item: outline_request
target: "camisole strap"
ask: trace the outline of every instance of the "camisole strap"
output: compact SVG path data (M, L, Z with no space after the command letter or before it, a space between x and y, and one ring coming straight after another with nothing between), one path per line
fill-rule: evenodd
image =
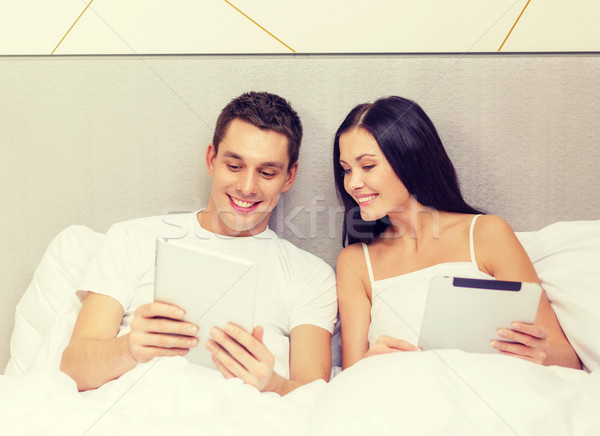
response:
M473 233L476 219L482 214L478 214L473 217L470 227L469 240L470 238L470 250L471 262L477 264L475 256L474 246Z
M368 271L371 284L372 287L374 283L374 278L372 270L371 263L370 259L367 245L364 243L362 243L365 258Z

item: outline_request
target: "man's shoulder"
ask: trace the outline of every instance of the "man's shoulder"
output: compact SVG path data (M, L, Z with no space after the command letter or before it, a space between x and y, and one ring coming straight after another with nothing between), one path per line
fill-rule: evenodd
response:
M156 237L161 236L167 238L179 238L192 231L193 218L195 214L192 212L188 213L184 213L152 216L136 218L118 222L114 224L110 227L109 232L126 232L135 235L152 235Z
M274 237L273 239L278 245L283 254L294 268L304 269L323 268L333 271L330 265L316 255L304 249L285 239L278 236L273 232Z

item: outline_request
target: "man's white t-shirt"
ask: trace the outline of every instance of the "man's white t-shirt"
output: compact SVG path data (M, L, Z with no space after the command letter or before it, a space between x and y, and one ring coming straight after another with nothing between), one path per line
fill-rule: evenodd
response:
M154 291L156 241L159 237L176 239L214 249L215 251L247 259L257 263L259 271L255 316L255 324L264 326L264 342L275 358L275 372L289 379L289 335L294 327L305 324L311 324L332 332L337 316L337 303L334 272L330 266L317 257L280 238L268 228L262 233L249 237L227 237L209 232L201 227L195 213L140 218L115 224L110 228L95 254L82 279L79 289L106 295L115 299L123 306L124 315L118 336L128 332L136 307L153 301Z

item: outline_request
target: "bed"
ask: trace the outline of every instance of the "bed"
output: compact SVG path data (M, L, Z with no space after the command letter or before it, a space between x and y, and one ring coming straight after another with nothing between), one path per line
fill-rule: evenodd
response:
M7 150L0 164L0 192L4 201L0 278L3 288L1 356L8 366L0 380L0 433L5 434L105 434L109 432L208 434L467 434L596 434L600 432L600 343L596 337L600 329L600 181L596 174L600 159L596 138L600 136L598 54L526 55L225 56L0 58L0 73L9 85L3 89L0 127ZM282 398L274 394L260 394L236 380L224 381L219 375L176 358L153 360L96 390L79 394L70 378L56 370L79 306L73 287L109 224L132 217L189 211L201 207L207 199L209 180L202 167L202 156L218 111L229 99L248 89L276 91L292 101L304 122L305 134L297 183L282 199L269 225L282 236L333 264L340 247L340 215L331 178L330 155L332 134L353 104L396 93L417 100L434 120L456 166L465 195L470 203L505 217L517 231L536 268L564 330L585 366L585 371L540 366L498 355L475 355L454 350L395 354L370 358L335 376L330 383L316 381ZM332 349L335 363L339 364L339 337L335 337Z

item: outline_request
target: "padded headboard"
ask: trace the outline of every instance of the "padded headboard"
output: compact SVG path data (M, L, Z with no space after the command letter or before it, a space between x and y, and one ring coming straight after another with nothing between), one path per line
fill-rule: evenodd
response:
M600 219L600 151L598 141L600 137L600 56L596 54L526 55L333 55L94 57L0 57L0 136L2 155L0 162L0 196L2 203L0 234L0 369L6 364L14 310L47 244L58 231L71 224L82 224L103 232L111 223L135 217L198 209L207 202L210 181L204 167L204 155L218 112L232 98L249 89L275 92L289 99L302 118L305 131L299 174L294 188L283 196L270 225L281 235L333 264L340 247L340 214L334 191L331 158L332 137L338 125L354 105L388 95L401 95L418 101L435 123L454 163L468 202L507 219L516 230L533 230L559 220Z

